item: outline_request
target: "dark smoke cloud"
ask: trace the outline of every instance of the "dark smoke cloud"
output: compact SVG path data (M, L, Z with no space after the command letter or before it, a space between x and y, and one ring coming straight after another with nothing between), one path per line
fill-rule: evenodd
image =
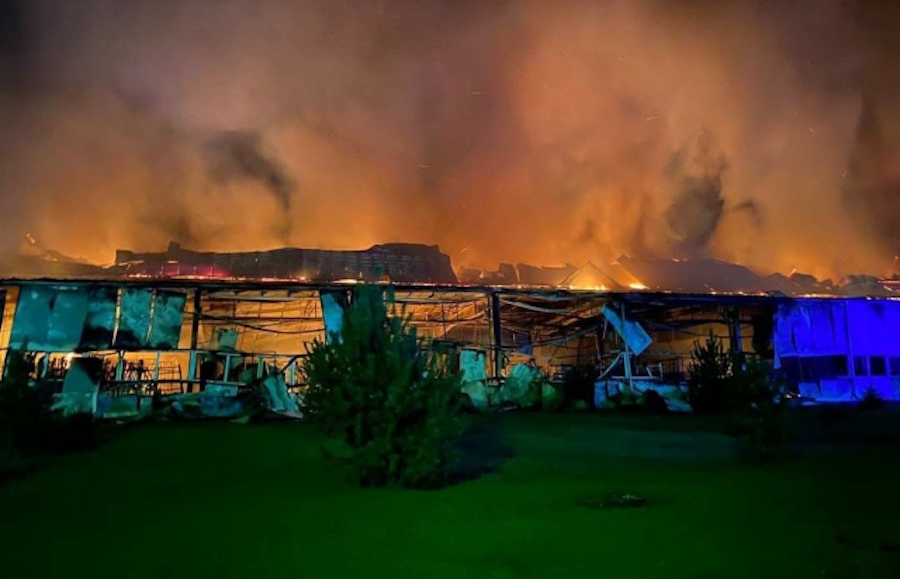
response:
M10 227L22 210L22 169L18 152L19 143L15 136L23 131L22 120L14 114L20 103L20 93L15 88L27 80L27 74L29 51L26 16L24 6L17 0L0 0L0 201L3 205L2 214L5 218L0 219L0 247L7 247L18 239L18 228Z
M747 219L748 226L758 231L763 229L765 223L763 211L756 202L749 200L740 202L730 209L730 214L741 216Z
M728 207L724 193L724 178L729 164L711 132L703 131L698 138L687 144L676 152L665 169L665 174L674 191L674 199L665 212L666 223L674 239L673 252L683 256L706 256L709 251L709 244L727 218L744 224L745 232L752 234L764 229L763 209L753 200L745 200Z
M575 241L580 244L584 244L593 243L596 239L597 234L596 227L596 223L591 219L587 219L583 224L581 229Z
M691 255L702 254L716 231L723 216L726 202L722 196L723 181L722 177L727 165L724 156L715 144L713 135L705 130L695 142L676 152L665 171L667 177L675 188L675 199L665 212L665 220L675 238L678 249Z
M6 74L24 60L27 46L26 39L26 30L24 6L17 0L0 0L0 62L3 62Z
M900 171L897 167L900 157L895 148L891 147L884 120L871 99L866 98L860 114L855 146L849 165L844 193L844 199L850 213L874 232L885 245L900 253L900 203Z
M211 177L217 186L226 186L230 183L248 180L261 184L277 203L284 217L284 222L278 234L286 244L290 242L290 222L289 218L292 200L297 188L294 178L283 167L281 161L272 157L263 150L262 136L257 133L242 131L230 131L217 136L209 144L209 149Z
M216 181L223 184L235 180L247 179L260 182L271 192L283 210L289 211L291 198L296 189L295 181L281 166L279 161L267 155L262 149L262 141L260 135L254 132L225 132L210 142L211 166L211 174Z
M285 245L348 248L398 240L438 243L461 265L527 261L549 264L606 259L625 253L694 253L732 260L766 271L799 268L823 275L883 270L899 241L868 223L898 211L890 183L895 182L900 126L898 79L891 71L897 55L896 9L868 0L728 1L588 0L239 0L162 2L158 0L0 0L3 15L0 54L0 182L5 242L30 229L45 246L107 262L116 248L157 249L173 238L200 249L243 250ZM863 93L877 112L880 138L861 128ZM879 169L849 165L878 142L882 151ZM703 161L701 151L704 130L710 134L715 149ZM666 173L674 157L683 158L676 171Z

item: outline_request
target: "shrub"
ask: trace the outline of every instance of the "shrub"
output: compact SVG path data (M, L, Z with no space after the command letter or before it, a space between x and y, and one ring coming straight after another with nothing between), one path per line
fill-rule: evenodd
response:
M453 462L453 445L462 433L462 418L459 408L461 381L459 376L451 372L447 357L443 352L425 348L405 315L391 316L380 287L359 287L344 317L341 334L328 341L317 340L310 348L304 370L308 386L304 399L304 412L327 436L335 439L348 449L348 456L361 485L368 486L398 483L403 486L434 487L445 483L448 470Z
M544 377L540 385L541 393L541 409L545 411L554 412L562 409L565 403L565 399L561 390Z
M666 414L670 411L668 405L664 397L657 391L653 389L647 389L642 396L642 407L648 412L656 414Z
M7 353L5 378L0 383L0 429L4 446L1 454L11 455L18 454L30 455L45 452L59 453L86 450L96 447L99 442L95 419L91 414L78 414L67 416L55 416L48 411L53 398L53 386L45 383L31 384L30 374L34 366L34 354L11 351Z
M728 390L733 406L727 427L728 433L740 440L742 453L752 460L766 462L779 458L785 454L790 438L787 422L788 405L782 382L771 378L767 364L759 361L749 361L746 363L735 367L732 375L728 380Z
M849 419L852 415L850 408L843 404L826 404L819 407L818 414L820 425L824 428L828 428L836 425Z
M15 351L8 351L5 362L6 368L4 379L0 382L0 439L3 445L2 454L8 455L25 451L38 441L41 415L41 404L38 391L30 385L30 375L34 365L34 355Z
M876 410L884 406L884 400L877 391L872 386L866 389L862 398L858 404L858 408L865 411Z
M711 333L704 342L695 341L691 353L691 362L688 379L688 399L695 412L702 413L714 413L726 410L729 405L728 381L732 373L732 357L725 349L721 340Z
M41 421L37 444L42 451L52 453L60 453L81 452L93 450L101 445L103 441L101 430L94 416L89 413L78 413L65 416L48 416Z
M608 403L605 407L621 410L632 410L636 411L642 409L643 400L643 396L637 392L626 390L621 390L610 395L607 399Z
M599 368L595 364L571 366L564 371L560 388L562 399L560 406L566 408L573 408L585 406L589 408L593 407L595 384L600 372Z
M545 388L547 379L543 372L535 366L530 364L516 364L505 379L499 393L500 403L512 408L529 409L536 409L543 408ZM548 407L552 407L554 403L552 393L548 392L550 398Z

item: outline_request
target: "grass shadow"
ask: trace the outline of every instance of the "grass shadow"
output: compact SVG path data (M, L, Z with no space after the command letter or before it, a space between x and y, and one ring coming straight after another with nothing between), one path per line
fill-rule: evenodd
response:
M457 484L463 482L475 480L483 476L498 472L504 463L516 455L515 449L508 442L502 425L503 419L498 415L474 417L462 439L455 445L460 457L450 470L448 477L449 484Z

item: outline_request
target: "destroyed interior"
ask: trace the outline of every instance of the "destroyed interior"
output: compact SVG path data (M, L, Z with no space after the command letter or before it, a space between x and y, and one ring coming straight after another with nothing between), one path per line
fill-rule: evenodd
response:
M684 392L693 347L713 335L732 354L764 360L781 375L796 399L810 402L851 401L872 390L888 401L900 398L900 308L893 279L851 277L839 283L820 282L809 276L760 276L741 266L707 259L679 260L622 257L611 263L556 267L504 264L496 271L454 270L450 258L433 245L386 244L359 251L288 249L242 253L201 253L173 244L163 253L117 252L114 265L100 267L45 250L29 237L26 250L2 265L4 310L0 335L5 374L12 351L24 356L33 381L53 390L56 408L64 412L89 411L104 418L142 417L161 408L183 417L240 417L255 403L262 411L295 416L303 389L301 365L311 341L338 330L357 283L365 282L392 286L392 307L406 311L421 337L449 346L474 407L520 404L537 376L551 385L580 370L593 383L590 405L602 408L623 393L659 392L671 410L690 411Z

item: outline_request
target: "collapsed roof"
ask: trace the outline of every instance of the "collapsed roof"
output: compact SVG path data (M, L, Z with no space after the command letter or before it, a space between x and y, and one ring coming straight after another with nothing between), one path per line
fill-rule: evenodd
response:
M8 277L103 278L141 277L263 280L270 279L327 283L346 280L394 282L412 284L520 286L618 292L642 290L696 294L753 294L772 293L792 296L821 295L885 297L899 295L900 279L883 279L871 276L849 276L837 284L802 274L762 276L741 265L710 259L673 259L623 256L609 263L589 262L581 266L542 267L526 264L501 264L496 271L462 268L455 274L449 257L436 246L398 243L376 245L368 249L352 251L286 248L266 251L228 253L192 251L172 242L164 252L117 251L114 265L102 267L43 248L28 235L22 248L5 256L0 263L0 273Z
M557 268L542 268L524 264L502 264L497 271L461 269L460 282L472 284L561 287L578 290L625 292L636 290L645 290L692 294L753 294L772 293L793 296L812 295L859 296L894 296L900 291L900 281L883 279L872 276L849 276L836 285L829 280L821 282L812 276L798 273L787 276L780 274L760 275L741 265L706 258L684 259L622 256L610 263L598 265L590 261L579 268L571 264Z
M104 268L91 263L85 260L65 255L57 251L45 248L30 234L26 234L18 248L14 250L0 254L0 273L10 276L41 277L84 277L99 276L104 273Z
M139 275L155 277L170 277L191 276L254 279L299 279L311 281L334 281L347 279L373 281L385 278L395 282L450 284L457 282L449 257L436 246L400 243L376 245L366 250L350 251L286 248L267 251L230 253L198 252L185 249L176 243L171 243L166 251L159 253L138 253L126 250L117 250L115 265L124 275Z

